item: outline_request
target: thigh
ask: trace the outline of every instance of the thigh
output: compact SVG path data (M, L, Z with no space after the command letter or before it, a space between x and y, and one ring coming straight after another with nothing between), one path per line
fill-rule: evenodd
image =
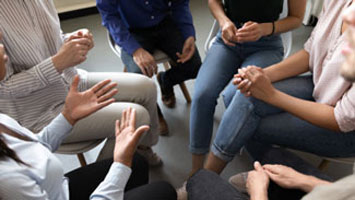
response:
M117 87L118 93L114 97L116 101L132 102L137 103L141 105L148 101L156 101L157 91L155 83L153 80L145 76L137 74L129 73L109 72L111 73L105 72L89 72L88 75L88 88L103 80L109 79L117 83Z
M218 37L208 52L199 72L196 80L195 87L195 94L199 95L200 92L209 94L217 97L224 88L232 78L237 71L238 67L241 63L241 60L236 51L231 47L226 46L220 38Z
M351 157L355 156L355 132L343 133L333 131L316 126L305 121L288 113L281 113L279 114L267 116L261 119L259 126L253 139L260 142L270 144L275 144L284 147L290 148L315 154L320 156L335 157Z
M213 172L206 170L200 170L189 179L187 183L186 187L188 194L188 200L210 200L221 199L230 200L245 200L250 199L246 195L239 192L231 185L227 181L223 180L220 176Z
M114 160L110 159L88 165L75 170L64 175L69 179L69 183L70 199L88 199L92 193L105 178L110 168L113 161ZM136 154L133 159L132 166L132 173L128 182L126 186L126 190L138 187L148 183L149 179L149 174L148 165L142 156Z
M124 200L141 200L145 199L154 200L175 200L177 199L177 195L175 190L169 183L163 182L154 182L156 183L152 183L135 188L126 192L124 196Z
M150 118L148 113L146 109L138 104L128 103L113 103L108 106L98 111L83 119L76 123L68 137L64 141L63 143L70 143L86 141L104 139L110 137L115 137L115 121L121 118L121 115L124 109L130 107L135 109L137 113L137 126L148 124L150 124Z

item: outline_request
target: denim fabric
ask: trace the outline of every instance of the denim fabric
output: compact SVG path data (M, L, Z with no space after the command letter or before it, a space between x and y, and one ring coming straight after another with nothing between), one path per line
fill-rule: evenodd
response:
M190 124L190 152L196 154L204 154L208 152L212 135L213 127L213 118L218 97L227 84L231 81L233 75L237 73L238 68L244 67L250 65L256 65L261 67L265 67L278 62L282 60L283 56L283 46L280 36L264 37L256 42L237 43L234 47L225 45L221 37L221 32L219 32L215 41L209 51L202 65L195 84L195 91L192 102Z
M221 159L226 161L230 161L250 139L269 144L274 144L316 154L321 156L336 157L355 156L355 132L347 133L339 133L315 126L303 120L266 103L253 98L246 98L237 90L231 101L225 101L227 109L224 114L212 146L212 152ZM314 85L311 76L301 76L274 83L275 88L292 96L307 100L313 100L312 94Z
M185 42L182 35L180 31L170 17L166 17L158 26L148 28L140 29L131 29L130 31L131 35L135 38L144 49L152 54L157 48L162 51L170 57L174 61L178 60L176 53L179 52L181 53ZM187 80L196 78L196 77L201 65L201 59L197 47L196 48L195 53L191 59L184 63L175 63L177 64L162 74L162 84L167 88L168 88ZM127 68L128 72L138 73L142 74L141 70L135 62L134 63L133 57L123 50L122 49L121 57L122 61Z

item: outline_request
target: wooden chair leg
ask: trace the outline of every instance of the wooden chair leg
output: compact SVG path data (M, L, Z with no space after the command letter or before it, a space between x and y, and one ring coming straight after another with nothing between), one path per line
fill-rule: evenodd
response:
M123 72L127 72L127 67L125 65L124 68Z
M170 69L170 65L169 62L164 62L163 65L165 70L169 70Z
M191 98L188 90L184 82L180 83L179 85L185 98L187 102L187 103L191 103Z
M77 153L77 156L82 167L86 166L87 164L84 156L83 153L79 153L78 155Z
M329 161L325 159L323 159L319 165L318 168L319 170L324 171L328 166L330 162L331 161Z

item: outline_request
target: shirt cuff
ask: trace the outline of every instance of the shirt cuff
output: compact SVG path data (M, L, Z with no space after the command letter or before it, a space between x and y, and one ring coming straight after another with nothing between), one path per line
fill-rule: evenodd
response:
M51 84L59 80L61 80L61 76L59 72L56 69L52 61L52 57L48 58L39 64L37 66L36 72L41 80L42 81L47 85Z
M118 162L113 162L107 175L104 182L109 182L121 189L125 188L126 185L128 181L132 171L131 168L130 168L123 164Z
M123 50L129 54L129 55L133 56L133 54L137 49L141 48L141 46L131 35L129 39L129 40L123 43L122 46Z
M191 36L195 38L196 41L196 36L195 29L192 27L186 28L188 27L183 27L186 29L182 29L182 33L184 40L185 40L190 37L191 37Z
M60 124L61 126L61 130L63 130L65 132L69 132L71 131L73 127L69 122L64 116L61 112L54 120Z

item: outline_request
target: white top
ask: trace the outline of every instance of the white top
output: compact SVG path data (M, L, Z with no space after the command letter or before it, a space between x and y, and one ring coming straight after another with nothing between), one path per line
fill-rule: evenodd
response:
M355 89L354 84L347 81L340 75L340 68L345 60L341 52L345 44L345 34L341 34L342 20L341 14L350 4L353 0L325 0L322 13L316 27L313 31L311 36L304 46L305 50L310 54L309 64L310 70L313 74L314 89L313 96L316 102L329 105L335 107L334 114L341 131L346 132L355 131Z
M69 199L68 179L64 177L62 165L52 152L56 150L62 141L70 132L72 127L61 114L57 117L46 127L38 134L33 134L32 132L18 124L15 120L4 114L0 114L0 123L9 129L25 137L29 138L30 141L25 141L6 134L2 134L7 145L16 152L19 158L24 162L30 166L20 164L9 158L0 161L0 197L4 200L11 199L21 200L19 199L40 200L65 200ZM111 167L105 179L92 194L90 199L95 199L122 200L125 186L131 173L131 169L122 164L114 162Z
M84 70L79 71L74 68L70 68L59 74L53 65L51 57L56 54L62 45L65 37L62 33L58 16L52 0L0 0L0 30L3 34L3 39L0 43L4 43L6 52L9 58L6 68L7 73L5 79L0 82L0 112L8 115L15 119L22 125L34 132L38 132L51 122L61 111L71 82L74 75L80 72L81 81L79 87L81 91L87 89L87 82Z

